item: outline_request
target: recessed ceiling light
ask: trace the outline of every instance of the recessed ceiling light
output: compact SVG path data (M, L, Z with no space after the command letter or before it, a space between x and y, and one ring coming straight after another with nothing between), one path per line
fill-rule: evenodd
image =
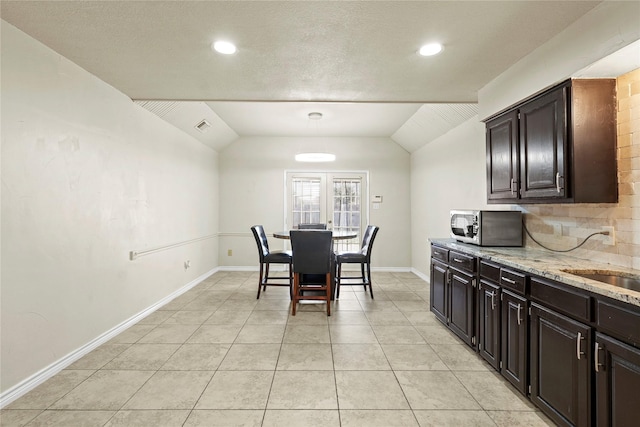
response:
M217 41L213 43L212 48L219 53L228 55L233 54L236 52L236 47L233 43L225 41Z
M435 55L439 53L443 50L443 46L439 43L431 43L425 45L420 48L419 53L420 55L425 56L431 56Z

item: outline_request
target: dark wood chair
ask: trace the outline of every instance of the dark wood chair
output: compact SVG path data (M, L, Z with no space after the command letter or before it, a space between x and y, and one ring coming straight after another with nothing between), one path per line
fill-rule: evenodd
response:
M267 286L288 286L290 295L292 297L293 284L292 251L272 251L269 249L267 236L262 225L255 225L251 227L258 248L260 268L259 275L257 299L260 297L261 289L265 291ZM288 264L288 277L280 276L270 276L270 264Z
M307 230L311 229L322 230L326 230L327 226L327 224L323 223L308 223L304 224L302 223L298 225L298 229L302 230L306 229Z
M350 285L363 285L366 293L368 285L372 300L374 298L372 289L371 272L371 267L370 267L372 247L379 228L374 225L368 225L364 235L360 251L356 252L336 252L335 256L335 260L337 271L335 280L336 284L336 298L339 298L341 284L343 280L359 280L355 282L344 283ZM342 265L347 263L356 264L360 264L360 270L361 274L358 276L342 276Z
M290 230L290 238L293 256L293 290L292 315L296 315L297 305L300 300L322 300L327 302L327 315L330 316L331 310L330 304L332 287L331 278L332 258L333 254L332 245L332 231L322 230Z

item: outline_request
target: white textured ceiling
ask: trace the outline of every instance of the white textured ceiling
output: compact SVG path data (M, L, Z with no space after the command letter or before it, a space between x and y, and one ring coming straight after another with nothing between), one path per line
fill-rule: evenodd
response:
M410 152L475 114L477 91L502 72L595 7L601 1L254 1L0 1L0 17L136 100L179 101L163 117L186 130L204 118L214 122L206 143L219 150L239 135L293 135L309 132L307 112L320 110L325 116L314 130L333 135L389 136ZM230 57L213 53L209 45L219 37L236 42L239 51ZM428 58L415 54L422 44L436 40L446 47L440 55Z

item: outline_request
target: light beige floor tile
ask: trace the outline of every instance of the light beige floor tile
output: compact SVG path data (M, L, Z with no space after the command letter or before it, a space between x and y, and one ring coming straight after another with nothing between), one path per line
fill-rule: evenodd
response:
M369 321L363 311L336 311L328 318L329 324L350 325L369 325Z
M92 375L96 371L90 370L63 370L37 387L8 405L5 409L46 409L52 404L73 389Z
M234 300L228 299L220 305L218 309L225 311L249 311L253 310L256 306L258 300L253 299L251 300Z
M94 370L102 368L105 365L119 355L128 348L131 344L113 344L107 343L100 346L84 356L69 366L67 369L87 369Z
M358 300L350 299L343 299L341 298L332 302L332 312L351 311L361 311L362 307Z
M193 410L183 427L261 427L264 415L264 410Z
M240 311L230 311L216 310L203 324L215 324L238 325L244 325L247 321L252 312L253 311L248 310Z
M165 410L192 409L213 375L212 371L157 371L134 396L124 405L123 409L127 410L134 409L152 409Z
M285 329L285 325L263 325L247 324L242 327L240 332L236 338L235 343L282 343Z
M454 427L460 426L471 427L495 427L495 424L489 416L484 411L464 410L458 410L454 411L448 410L414 410L415 416L418 420L420 427L445 427L449 426Z
M104 427L182 427L190 412L189 410L121 410L114 415Z
M193 290L175 298L160 308L159 311L176 311L180 310L190 302L194 300L197 296L199 292Z
M406 427L419 426L411 410L341 410L340 415L342 423L341 427Z
M137 323L138 325L147 324L159 325L165 321L175 313L171 311L159 310L156 311L149 314L149 315L142 319Z
M433 350L430 346L425 344L409 345L383 344L382 348L393 370L448 370L448 368Z
M359 301L390 301L389 297L386 294L381 288L377 288L377 286L374 282L374 298L372 299L369 292L365 293L361 291L359 292L354 292L354 294Z
M269 370L273 371L275 369L280 351L280 344L247 344L237 343L232 345L218 369L223 370L245 371L250 370Z
M375 371L390 370L391 368L383 351L379 344L332 344L335 370L371 370Z
M202 395L197 404L195 409L265 409L273 378L274 371L217 371Z
M51 409L88 410L118 410L127 402L152 375L154 371L130 371L102 370L97 372L62 398L52 405Z
M418 301L394 301L394 303L399 310L404 313L413 312L429 312L429 305L423 300Z
M289 298L285 299L265 298L261 297L261 298L255 306L254 311L265 311L265 310L269 311L274 310L279 311L284 310L288 310L291 304Z
M332 349L331 344L290 344L284 343L281 348L277 364L277 370L313 370L317 371L324 370L333 370L333 366Z
M186 370L201 371L199 370L211 371L216 370L229 350L232 344L197 344L185 343L162 365L161 370Z
M422 299L418 295L411 291L385 291L386 295L394 302L399 301L415 301L422 302Z
M138 340L147 334L156 327L156 325L150 324L137 324L133 325L110 340L108 344L136 343Z
M341 427L340 418L338 410L266 410L264 420L262 427L304 426L305 427Z
M330 325L331 343L353 343L355 344L360 343L379 343L370 325Z
M438 324L431 326L415 326L416 330L424 337L425 341L429 344L460 344L461 340L457 337L443 325Z
M38 416L43 411L38 409L36 410L24 410L20 409L12 410L2 409L4 410L0 410L0 426L7 427L22 427L28 424L32 420Z
M179 344L133 344L110 362L105 365L103 369L114 370L157 370L165 363L180 346Z
M410 325L410 323L403 313L394 311L374 311L370 312L366 312L366 316L369 321L371 325L396 325L400 326L405 325Z
M409 409L409 406L399 385L392 371L336 371L335 373L340 409Z
M420 311L416 312L403 312L404 316L408 319L411 324L415 326L437 326L441 324L434 314L428 311Z
M221 291L217 292L213 291L203 291L194 299L181 308L181 310L194 311L215 311L220 308L232 292L230 291Z
M331 343L330 338L328 325L292 325L288 324L285 331L284 339L283 343Z
M396 305L391 301L382 301L380 298L375 300L360 300L360 304L362 308L365 312L378 311L399 311Z
M514 411L521 410L525 411L534 409L533 405L529 402L512 387L507 384L497 373L493 372L453 372L458 379L485 410L510 410Z
M295 316L289 315L287 323L289 325L327 325L331 316L327 316L326 313L320 312L300 312Z
M412 409L440 409L459 410L470 409L474 410L481 409L478 403L451 372L445 371L394 371L404 393L409 401Z
M493 371L493 368L474 352L471 348L464 344L453 344L449 345L435 344L431 344L432 347L448 368L454 371Z
M106 411L54 410L47 410L42 413L27 425L30 427L54 427L52 426L61 427L102 427L113 415L115 411Z
M277 325L286 325L288 318L289 314L287 310L273 310L269 311L265 310L266 311L252 311L245 324Z
M379 342L383 344L425 344L425 340L415 328L414 326L397 326L373 325L372 328Z
M176 343L183 344L198 328L198 324L169 324L165 323L160 325L159 325L138 341L138 343Z
M333 372L329 371L316 371L309 370L305 371L276 371L266 409L338 409L336 394L336 387Z
M235 340L242 327L239 325L222 325L204 324L198 328L188 340L189 343L233 343Z
M552 427L556 425L550 419L540 412L528 411L487 411L487 413L492 419L498 427Z
M205 322L213 313L213 311L177 311L169 318L163 324L190 324L199 325Z

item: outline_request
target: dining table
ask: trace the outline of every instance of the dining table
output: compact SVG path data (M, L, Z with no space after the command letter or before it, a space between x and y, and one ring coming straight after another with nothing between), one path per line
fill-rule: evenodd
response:
M332 231L332 239L334 242L336 241L352 239L356 238L359 234L355 232L340 230L329 230ZM330 293L331 295L331 300L335 300L335 283L336 269L335 258L333 255L331 258L331 277L330 275L331 289ZM289 230L285 231L278 231L273 233L274 238L290 240ZM314 232L319 230L308 229L310 230L302 230L308 232Z

